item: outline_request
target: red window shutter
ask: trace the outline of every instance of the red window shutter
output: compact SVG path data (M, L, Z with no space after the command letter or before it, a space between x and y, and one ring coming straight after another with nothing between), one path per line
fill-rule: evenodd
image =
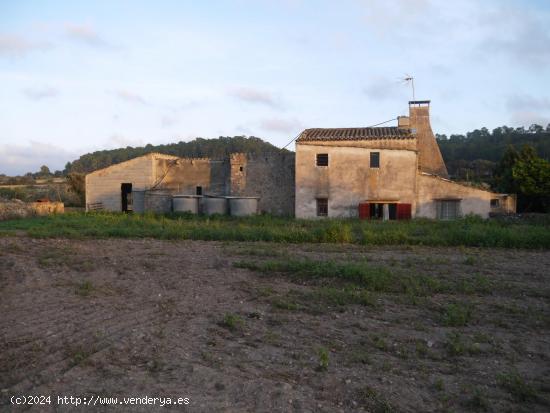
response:
M368 203L360 203L359 206L359 218L363 220L364 219L369 219L370 217L370 204Z
M398 220L402 220L411 219L411 204L406 204L401 203L397 204L397 218Z

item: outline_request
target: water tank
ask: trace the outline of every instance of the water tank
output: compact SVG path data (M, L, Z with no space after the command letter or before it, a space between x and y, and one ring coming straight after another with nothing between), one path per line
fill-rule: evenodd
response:
M229 208L231 216L245 216L256 215L258 210L258 197L228 197L229 204Z
M170 192L163 190L150 190L145 192L144 199L144 210L156 213L167 213L171 212L172 208L172 196Z
M143 213L145 205L144 204L145 199L144 198L145 194L145 190L132 190L132 194L133 210L134 213Z
M202 196L192 195L173 195L173 212L188 212L194 214L198 214L199 208L199 201Z
M202 200L203 212L207 215L220 214L222 215L227 213L227 199L224 197L204 197Z

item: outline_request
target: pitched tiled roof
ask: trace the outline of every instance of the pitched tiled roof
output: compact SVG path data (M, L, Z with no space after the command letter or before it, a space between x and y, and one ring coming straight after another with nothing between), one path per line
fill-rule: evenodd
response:
M307 141L316 141L323 140L327 141L338 140L363 140L386 139L413 139L414 137L409 129L394 127L368 127L364 128L319 128L307 129L302 132L296 142Z

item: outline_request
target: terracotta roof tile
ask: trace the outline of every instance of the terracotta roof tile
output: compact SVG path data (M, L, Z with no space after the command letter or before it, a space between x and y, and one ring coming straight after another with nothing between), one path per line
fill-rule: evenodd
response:
M414 135L412 134L410 129L406 129L395 127L368 127L364 128L319 128L307 129L302 132L296 142L307 141L316 141L323 140L327 141L338 140L362 140L385 139L414 139Z

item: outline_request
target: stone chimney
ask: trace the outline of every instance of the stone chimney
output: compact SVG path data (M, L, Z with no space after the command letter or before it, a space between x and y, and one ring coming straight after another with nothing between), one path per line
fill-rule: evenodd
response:
M410 127L410 118L407 116L398 116L398 127L400 128L409 129Z
M448 178L448 172L444 162L437 142L431 128L429 110L430 100L426 101L409 101L409 127L417 139L417 148L419 155L419 169L424 172L437 175Z

